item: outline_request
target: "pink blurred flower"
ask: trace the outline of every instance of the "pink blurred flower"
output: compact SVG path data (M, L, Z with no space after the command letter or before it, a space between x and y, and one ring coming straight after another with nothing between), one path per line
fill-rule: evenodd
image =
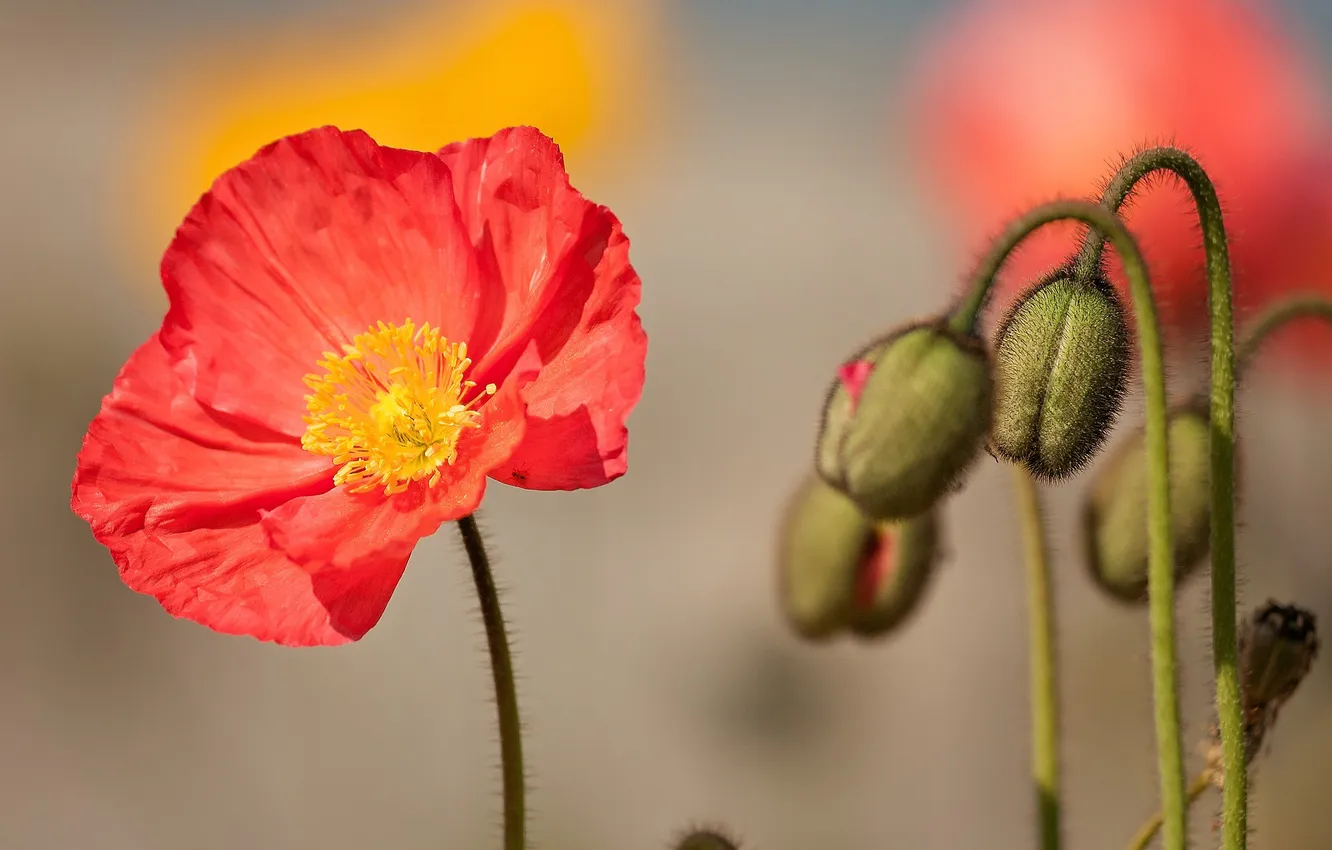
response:
M977 245L1023 209L1056 196L1095 196L1120 158L1147 144L1173 142L1191 151L1211 173L1226 209L1240 307L1252 307L1279 288L1273 256L1289 250L1296 224L1307 217L1306 167L1322 142L1321 93L1298 45L1255 7L1228 0L989 0L967 6L928 42L912 92L910 125L925 169L925 186L936 194L968 243ZM1206 293L1200 237L1188 192L1172 180L1141 192L1126 216L1149 261L1165 325L1191 332L1206 325ZM1065 258L1073 249L1073 228L1049 228L1013 261L1004 279L1003 298ZM1122 276L1111 266L1122 292Z
M1327 148L1332 139L1327 139L1319 152L1303 165L1298 184L1290 186L1291 204L1299 213L1284 221L1280 241L1261 256L1251 258L1240 294L1240 335L1258 309L1288 297L1316 295L1332 299L1332 151ZM1262 350L1264 360L1269 358L1291 377L1308 378L1318 373L1328 378L1328 365L1332 363L1332 329L1325 321L1309 319L1290 324L1268 339Z

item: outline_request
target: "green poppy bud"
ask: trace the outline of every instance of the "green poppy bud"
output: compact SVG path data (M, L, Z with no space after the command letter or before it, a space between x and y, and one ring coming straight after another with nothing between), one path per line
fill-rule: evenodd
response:
M866 638L883 636L896 629L915 611L935 572L941 553L938 515L935 509L908 519L881 525L874 545L863 560L857 575L854 598L849 618L851 632Z
M779 591L786 618L797 633L809 639L820 639L830 636L845 625L854 600L857 575L868 552L873 550L876 533L873 525L850 499L815 476L811 476L794 497L786 513L779 546Z
M823 639L845 628L865 638L884 635L902 623L917 608L939 559L939 524L934 510L902 521L877 523L867 518L851 500L814 475L799 490L788 509L782 535L779 558L781 601L787 620L798 634L809 639Z
M1149 546L1147 524L1148 481L1145 433L1139 428L1096 473L1084 511L1083 522L1087 556L1094 579L1113 596L1126 602L1141 602L1147 599ZM1210 446L1209 421L1205 408L1194 402L1170 411L1167 428L1170 480L1170 504L1176 581L1184 579L1196 569L1210 548Z
M1112 287L1103 279L1078 282L1061 270L1028 292L1014 306L998 331L996 345L996 395L991 447L998 456L1025 464L1033 475L1047 480L1065 478L1085 466L1103 443L1119 409L1124 394L1130 360L1130 340L1122 308Z
M826 481L848 495L869 516L883 521L915 516L929 509L953 486L978 455L990 423L992 386L987 355L979 338L955 332L943 322L908 327L869 346L841 367L826 402L816 455L816 468Z

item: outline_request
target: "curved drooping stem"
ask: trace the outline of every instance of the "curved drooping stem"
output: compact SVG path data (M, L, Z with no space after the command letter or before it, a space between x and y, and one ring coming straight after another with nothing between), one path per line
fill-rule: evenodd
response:
M1061 812L1057 667L1056 638L1049 558L1038 485L1024 465L1015 465L1014 472L1025 550L1027 599L1029 631L1029 666L1032 731L1032 766L1042 850L1058 850L1061 843Z
M1269 337L1291 322L1303 319L1316 318L1332 324L1332 300L1316 295L1292 297L1273 304L1257 319L1238 345L1235 360L1236 374L1241 377Z
M484 543L474 517L469 515L458 520L459 531L471 565L487 637L495 688L501 749L504 811L504 850L523 850L525 843L525 783L521 739L521 729L511 657L501 608Z
M1247 838L1247 784L1244 731L1237 661L1235 534L1234 404L1235 370L1232 289L1228 248L1221 208L1212 182L1201 165L1184 151L1171 147L1158 147L1142 152L1127 160L1108 184L1101 203L1116 212L1145 177L1161 171L1172 173L1185 183L1193 196L1204 238L1211 321L1210 459L1211 493L1211 594L1216 705L1220 730L1224 776L1223 841L1224 850L1244 850ZM1104 238L1095 232L1088 235L1075 266L1075 275L1089 276L1099 270ZM1180 846L1171 844L1171 830L1167 821L1166 847Z
M954 330L972 334L990 294L995 276L1010 253L1030 234L1052 221L1077 220L1108 237L1120 255L1130 287L1137 324L1145 395L1148 480L1149 594L1156 735L1167 850L1183 850L1186 840L1185 780L1178 699L1172 529L1170 521L1166 391L1161 336L1147 269L1135 240L1117 217L1104 206L1083 201L1054 201L1030 211L1007 228L981 262L968 294L949 321Z

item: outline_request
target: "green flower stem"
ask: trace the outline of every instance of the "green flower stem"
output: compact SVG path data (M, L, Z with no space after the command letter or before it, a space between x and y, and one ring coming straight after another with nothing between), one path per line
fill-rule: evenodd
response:
M1128 850L1145 850L1162 826L1162 814L1157 811L1139 830L1131 840L1128 846ZM1199 799L1213 783L1213 775L1211 769L1205 769L1197 775L1187 789L1187 801L1190 806Z
M1210 470L1212 494L1211 513L1211 572L1212 636L1217 708L1221 739L1224 782L1223 850L1244 850L1247 838L1247 781L1244 730L1237 661L1235 532L1234 405L1235 369L1232 291L1228 249L1221 208L1213 184L1201 165L1184 151L1168 146L1147 150L1126 161L1104 191L1102 204L1117 211L1144 177L1159 171L1171 172L1187 185L1194 199L1204 239L1211 317ZM1087 276L1098 268L1104 239L1095 232L1088 235L1074 271ZM1185 845L1172 843L1172 830L1167 822L1166 847L1181 848Z
M1332 324L1332 300L1317 295L1292 297L1276 303L1270 307L1262 314L1239 344L1235 358L1235 370L1237 375L1242 376L1269 336L1276 332L1292 321L1308 318L1317 318Z
M525 843L525 785L521 738L521 727L510 651L500 604L484 542L473 515L468 515L458 520L458 526L472 569L487 637L495 688L499 726L503 780L504 820L504 850L523 850Z
M1059 740L1059 715L1054 614L1049 561L1041 502L1037 483L1024 466L1015 465L1014 472L1025 550L1029 640L1029 666L1032 731L1032 763L1042 850L1058 850L1061 842L1060 828L1061 812Z
M957 332L973 333L996 275L1006 258L1024 238L1045 224L1061 220L1077 220L1108 236L1121 258L1130 286L1137 323L1146 405L1146 435L1148 474L1149 595L1156 735L1167 850L1183 850L1186 842L1185 780L1179 711L1173 564L1171 535L1166 391L1161 335L1147 269L1135 240L1115 214L1103 205L1068 200L1049 203L1032 210L1008 227L982 261L974 279L972 290L949 321Z

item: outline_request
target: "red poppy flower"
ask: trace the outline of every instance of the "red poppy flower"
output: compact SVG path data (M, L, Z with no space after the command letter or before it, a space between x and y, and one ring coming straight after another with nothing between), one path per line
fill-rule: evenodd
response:
M1313 74L1296 46L1250 6L1229 0L994 0L967 8L927 49L910 120L929 173L928 185L939 190L967 240L979 241L1024 209L1053 197L1096 194L1115 163L1141 145L1174 141L1195 154L1213 177L1226 209L1239 290L1299 213L1289 199L1306 158L1321 142L1318 118L1322 105ZM1200 237L1188 192L1171 182L1143 192L1126 214L1152 269L1164 322L1183 329L1206 325L1206 295ZM1028 283L1072 252L1072 228L1038 235L1004 276L1012 288Z
M618 219L571 188L556 144L532 128L515 128L427 153L381 147L364 133L325 128L280 140L222 176L189 214L162 261L162 278L171 304L160 331L131 356L88 430L73 483L72 506L111 552L127 585L156 597L168 611L222 631L293 645L332 644L358 639L378 621L418 539L478 508L488 478L532 489L576 489L603 485L626 471L627 417L642 389L646 340L635 312L641 290Z

